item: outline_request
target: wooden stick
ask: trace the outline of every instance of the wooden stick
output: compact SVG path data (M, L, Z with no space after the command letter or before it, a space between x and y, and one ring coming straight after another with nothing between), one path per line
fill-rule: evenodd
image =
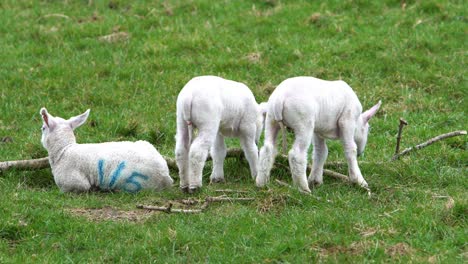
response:
M424 142L413 147L407 148L401 152L393 156L392 160L396 160L405 155L413 151L419 150L428 146L438 141L448 138L467 134L466 130L462 131L456 131L440 135L430 139Z
M13 168L23 170L33 170L42 169L50 167L48 156L43 158L27 160L22 160L10 161L0 162L0 171L5 171Z
M144 205L137 205L137 208L142 209L158 211L161 211L167 213L189 213L187 214L194 213L201 213L202 211L202 209L176 209L172 208L172 203L169 203L169 205L165 207L152 206Z
M161 211L167 213L200 213L207 209L210 204L214 202L219 202L230 201L228 202L237 201L252 201L256 199L254 198L248 197L230 198L232 197L223 196L219 196L217 197L206 197L204 202L200 208L201 209L177 209L172 207L172 203L169 203L168 206L164 207L155 206L141 205L139 205L135 206L139 209L144 209L148 210ZM194 201L183 200L183 203L192 205L197 203Z
M401 137L403 128L404 126L408 125L407 121L401 118L400 119L399 129L398 131L396 147L395 153L394 155L398 154L400 146Z
M276 179L275 178L275 182L282 186L289 187L287 188L292 188L292 186L280 180Z
M207 202L215 202L232 201L251 201L255 200L255 198L247 197L243 197L233 198L224 196L220 196L218 197L208 197L204 200Z
M220 190L215 190L215 192L230 193L248 193L248 191L240 190L224 189L218 189Z

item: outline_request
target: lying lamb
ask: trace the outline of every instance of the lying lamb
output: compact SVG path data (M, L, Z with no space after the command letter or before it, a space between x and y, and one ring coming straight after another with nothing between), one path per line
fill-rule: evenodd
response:
M220 182L224 181L223 163L226 156L226 146L223 137L238 137L249 164L252 178L256 177L258 154L257 143L263 129L264 115L266 108L266 103L258 105L250 89L244 84L214 76L200 76L189 81L179 93L177 101L177 129L175 154L180 177L180 188L185 192L193 192L202 186L202 172L209 150L213 161L213 170L210 178L210 182ZM192 133L194 128L198 130L198 136L192 141Z
M292 148L289 152L289 161L293 182L304 192L310 192L309 184L323 184L323 167L328 154L325 139L340 139L343 145L346 158L348 163L349 177L351 182L367 187L367 183L363 177L357 163L357 156L363 153L367 141L369 126L368 121L377 111L381 105L380 101L370 109L363 113L361 104L352 89L344 81L327 81L309 77L295 77L283 81L270 96L268 103L268 109L265 124L265 142L260 152L258 174L256 180L256 185L262 188L269 180L269 176L277 150L275 146L277 136L281 123L288 127L292 128L295 134L295 140ZM307 151L312 141L314 146L312 170L307 182L306 175Z
M145 141L129 142L112 142L96 144L77 144L73 130L85 122L89 114L89 109L84 113L66 120L50 115L44 107L40 111L43 121L41 142L49 154L49 160L55 182L62 192L85 192L93 189L110 190L123 190L129 192L137 192L143 189L161 190L172 185L173 181L170 176L166 161L151 144Z

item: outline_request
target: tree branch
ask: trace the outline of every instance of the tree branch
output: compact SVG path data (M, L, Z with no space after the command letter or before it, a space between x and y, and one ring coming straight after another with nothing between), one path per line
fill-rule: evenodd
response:
M0 172L8 170L13 168L23 170L35 170L42 169L50 167L48 156L43 158L27 160L22 160L10 161L0 162Z
M430 139L424 142L413 147L411 147L407 148L400 153L397 154L393 156L392 160L396 160L405 155L413 151L419 150L428 146L438 141L448 138L467 134L467 131L456 131L444 134L443 134Z

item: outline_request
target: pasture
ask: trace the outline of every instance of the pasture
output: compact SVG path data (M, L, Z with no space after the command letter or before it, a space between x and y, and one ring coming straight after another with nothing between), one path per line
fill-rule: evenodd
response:
M178 0L156 1L59 1L5 0L0 2L0 161L46 157L47 153L40 143L42 122L38 110L44 106L54 115L70 117L91 109L88 122L76 130L77 141L83 143L128 140L148 140L162 155L173 158L175 143L175 104L178 92L194 76L215 75L245 83L253 92L258 102L266 101L276 85L286 78L306 75L330 80L341 79L354 88L365 110L382 99L382 107L373 119L365 156L359 159L361 171L372 191L371 198L359 187L324 176L324 184L307 195L277 183L275 179L292 184L287 160L277 159L268 188L256 189L245 159L227 158L225 164L225 184L208 185L212 162L205 164L203 189L197 194L182 194L177 186L164 192L63 194L55 185L50 169L34 171L5 171L0 174L0 263L87 263L91 262L158 263L275 263L372 262L462 263L467 261L468 142L466 136L449 138L392 162L400 116L408 121L401 140L402 149L447 132L467 129L467 5L462 1L395 1L305 1L265 0L242 1ZM225 193L228 197L249 197L255 200L212 203L200 214L152 212L135 208L138 204L164 206L171 202L177 207L198 208L201 204L185 205L186 199L196 202ZM329 155L325 168L348 174L340 142L328 141ZM228 140L228 148L240 147L237 140ZM178 185L177 170L171 170L171 175ZM221 188L243 192L218 192ZM294 135L288 134L289 147Z

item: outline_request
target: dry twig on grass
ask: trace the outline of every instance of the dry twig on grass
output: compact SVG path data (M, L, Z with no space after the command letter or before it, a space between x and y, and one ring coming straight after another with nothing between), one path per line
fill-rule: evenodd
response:
M392 160L396 160L405 155L413 151L419 150L428 146L438 141L448 138L467 134L466 130L462 131L456 131L440 135L430 139L424 142L413 147L407 148L401 152L397 154L395 154L392 158Z
M402 134L402 129L403 131L404 126L408 125L407 121L401 118L400 119L399 128L397 137L397 141L396 145L395 154L393 155L396 155L399 151L401 138Z
M222 202L229 201L227 202L244 201L252 201L256 198L247 197L243 197L235 198L224 196L219 196L217 197L206 197L203 203L199 209L183 209L173 208L172 202L168 204L168 206L161 207L157 206L139 205L135 206L138 207L136 208L149 210L160 211L167 213L185 213L189 214L194 213L200 213L207 209L210 204L214 202ZM192 200L183 200L183 204L189 205L193 205L199 203Z
M202 211L202 209L178 209L172 208L172 203L169 203L168 206L164 207L153 206L141 205L137 205L137 208L140 209L152 210L157 211L161 211L167 213L189 213L187 214L194 213L201 213Z

